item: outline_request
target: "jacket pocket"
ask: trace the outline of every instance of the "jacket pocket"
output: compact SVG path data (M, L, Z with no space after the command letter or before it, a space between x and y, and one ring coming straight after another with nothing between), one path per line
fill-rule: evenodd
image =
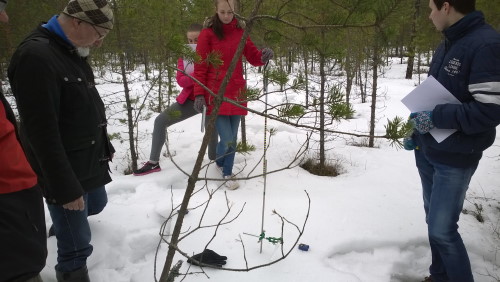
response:
M67 155L73 170L80 181L88 179L100 173L99 152L96 151L99 147L95 138L90 137L76 140L72 140L65 142L65 147Z
M72 74L64 75L62 79L63 81L61 95L60 99L61 107L61 111L65 110L70 113L76 111L80 110L84 110L88 108L90 102L89 97L89 89L85 78L76 76Z
M94 137L88 137L87 138L75 139L71 139L67 140L64 142L66 150L66 151L70 152L75 151L84 150L91 147L95 145L96 142Z

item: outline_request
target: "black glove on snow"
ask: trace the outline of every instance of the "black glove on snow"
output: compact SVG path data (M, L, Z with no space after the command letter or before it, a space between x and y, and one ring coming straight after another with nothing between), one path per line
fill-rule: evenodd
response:
M218 267L221 267L226 264L227 257L225 256L221 256L212 250L208 249L205 249L202 253L196 254L192 256L192 259L188 259L188 263L190 263L194 265L199 265L199 262L206 264ZM195 262L194 260L199 261Z

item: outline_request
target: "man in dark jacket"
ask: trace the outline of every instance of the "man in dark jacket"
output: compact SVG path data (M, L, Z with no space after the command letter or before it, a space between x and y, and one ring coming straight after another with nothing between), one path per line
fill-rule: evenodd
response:
M31 168L26 158L17 135L16 119L14 114L3 94L0 84L0 219L0 282L12 281L25 282L41 282L40 271L44 268L47 254L45 220L43 199L41 190L37 183L37 177ZM8 16L5 10L7 0L0 0L0 22L8 22Z
M104 38L113 26L113 11L106 0L71 0L60 15L54 17L47 23L40 26L34 31L20 44L12 58L8 71L11 87L17 103L21 121L21 139L26 149L28 160L38 176L39 185L42 187L51 216L58 246L58 263L55 268L58 281L89 281L88 271L86 262L93 249L90 243L91 232L87 216L98 213L103 210L107 202L107 197L104 185L111 181L108 163L111 159L114 151L107 135L104 105L96 89L92 70L87 60L90 48L100 46Z
M437 29L443 32L445 39L435 52L428 74L433 76L459 100L462 104L439 104L431 111L412 113L410 117L415 129L413 136L414 145L418 146L415 151L416 163L422 183L424 206L428 228L428 235L432 253L432 263L430 267L431 281L444 281L465 282L474 281L467 252L458 230L458 222L467 189L484 150L494 143L496 131L496 127L500 122L500 35L493 28L486 24L483 14L475 9L475 0L429 0L429 6L431 10L429 17ZM442 129L453 129L458 130L439 144L428 132L434 127Z

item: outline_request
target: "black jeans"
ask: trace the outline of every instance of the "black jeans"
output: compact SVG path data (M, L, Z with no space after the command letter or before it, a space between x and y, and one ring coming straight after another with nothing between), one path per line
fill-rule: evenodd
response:
M45 266L47 251L47 241L43 199L40 187L36 186L35 187L17 192L5 194L0 194L0 282L2 282L18 279L25 280L37 275Z

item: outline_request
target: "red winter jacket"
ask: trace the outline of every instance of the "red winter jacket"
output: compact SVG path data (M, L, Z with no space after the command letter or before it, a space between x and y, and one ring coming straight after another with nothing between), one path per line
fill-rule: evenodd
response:
M26 158L24 152L16 135L13 115L7 102L3 99L3 95L0 93L0 122L0 194L3 194L15 192L34 187L37 183L37 176L33 171Z
M193 76L217 95L221 83L233 58L243 34L244 30L237 26L238 21L234 18L231 23L223 25L224 38L220 41L211 28L204 28L199 35L196 50L202 59L201 63L196 63ZM240 57L237 63L236 67L226 88L225 97L234 100L245 100L245 97L240 97L240 93L245 90L246 82L243 77L243 71L242 58ZM261 62L262 52L256 48L250 38L247 38L243 53L247 61L254 66L260 66L264 64ZM226 102L222 102L218 115L246 115L248 111ZM210 114L213 108L213 97L199 85L195 82L194 89L194 96L204 95L207 102L207 114ZM223 62L222 66L215 67L206 63L207 55L213 52L219 53ZM241 105L246 107L247 103L242 101Z
M183 88L179 95L177 96L176 101L180 104L184 104L184 103L187 99L194 100L193 89L194 85L194 81L189 77L185 74L180 71L177 71L176 76L176 80L179 86ZM185 71L184 60L183 58L178 58L177 68L183 71ZM193 75L191 72L189 75Z

